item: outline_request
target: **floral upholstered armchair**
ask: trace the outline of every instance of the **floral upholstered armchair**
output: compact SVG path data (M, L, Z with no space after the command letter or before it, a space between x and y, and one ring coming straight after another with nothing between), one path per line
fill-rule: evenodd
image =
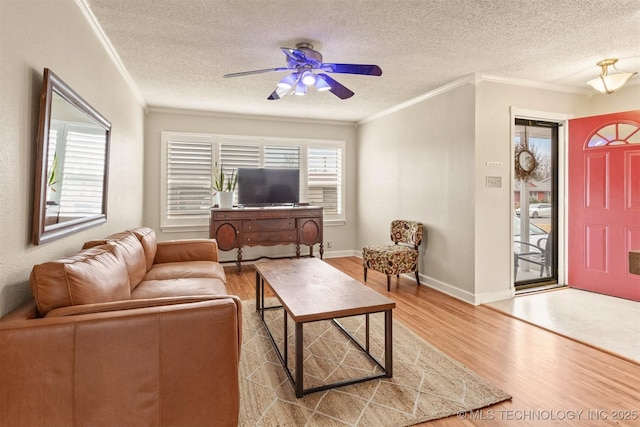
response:
M419 257L419 246L422 240L423 234L423 225L419 222L403 220L394 220L391 224L390 234L394 245L365 246L362 251L363 257L364 277L365 283L367 279L367 270L370 269L383 273L387 275L387 290L390 291L390 279L391 275L396 275L397 277L401 274L414 272L418 285L420 284L418 271Z

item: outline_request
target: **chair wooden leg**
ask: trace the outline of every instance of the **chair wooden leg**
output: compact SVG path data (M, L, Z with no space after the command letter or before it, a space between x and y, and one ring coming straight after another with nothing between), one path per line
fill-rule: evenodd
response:
M367 279L367 268L365 265L364 270L364 280L366 283Z
M420 285L419 274L417 270L416 270L415 274L416 278L416 281L418 286Z
M387 290L389 293L390 289L390 275L387 275Z

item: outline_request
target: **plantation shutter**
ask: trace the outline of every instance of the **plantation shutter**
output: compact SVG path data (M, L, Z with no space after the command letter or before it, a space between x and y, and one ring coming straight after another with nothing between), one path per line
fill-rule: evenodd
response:
M338 215L342 213L342 149L335 147L309 147L308 154L308 200L309 204L323 206L325 215Z
M292 168L296 169L300 167L300 149L296 146L265 146L265 168Z
M103 128L78 124L67 124L65 131L64 158L58 160L64 162L62 181L60 189L60 216L81 217L102 212L103 201L104 169L106 149L106 141Z
M181 141L168 141L167 149L167 218L173 219L178 218L186 219L208 217L211 204L211 183L213 148L211 142Z
M222 165L225 172L229 173L240 168L255 168L260 166L260 149L259 145L255 145L229 142L223 142L220 146L220 165Z
M161 200L164 211L161 217L161 227L193 231L200 231L208 226L211 206L215 203L211 198L212 172L216 167L222 169L228 179L240 168L290 168L299 170L300 186L299 200L303 203L323 206L325 220L344 221L344 195L343 184L344 141L310 140L264 137L171 132L162 131L162 166L161 170L162 190ZM237 204L237 187L232 201Z
M229 178L233 172L237 172L237 168L255 168L260 166L260 146L255 144L246 144L230 142L222 142L220 146L220 162L219 166L222 165L223 171ZM234 191L233 200L233 204L237 204L237 187Z
M300 148L296 146L263 146L260 144L250 144L239 142L227 141L220 144L220 165L222 165L224 173L228 176L239 168L300 168ZM237 203L237 188L234 194L234 203Z

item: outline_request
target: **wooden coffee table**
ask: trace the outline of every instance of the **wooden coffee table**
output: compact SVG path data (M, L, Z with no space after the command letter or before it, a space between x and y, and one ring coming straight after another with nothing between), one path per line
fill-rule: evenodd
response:
M393 377L392 358L392 310L395 306L395 302L373 290L317 258L306 259L286 259L256 263L256 310L260 313L261 319L298 398L310 393L384 377ZM383 372L379 374L328 384L313 388L305 389L303 382L303 328L305 323L331 319ZM384 365L369 352L369 314L384 312L385 322L385 338ZM265 310L284 309L284 354L280 350L264 318ZM356 340L336 319L357 315L365 315L366 329L364 345ZM287 324L289 316L293 321L295 326L295 379L288 365L288 349ZM264 294L265 286L269 287L282 305L276 306L264 307Z

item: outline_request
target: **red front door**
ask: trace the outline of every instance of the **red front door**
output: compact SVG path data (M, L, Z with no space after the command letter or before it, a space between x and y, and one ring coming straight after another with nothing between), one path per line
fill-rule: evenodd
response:
M629 274L628 251L640 249L640 110L569 120L569 182L568 229L569 235L568 286L614 296L640 301L640 275Z

